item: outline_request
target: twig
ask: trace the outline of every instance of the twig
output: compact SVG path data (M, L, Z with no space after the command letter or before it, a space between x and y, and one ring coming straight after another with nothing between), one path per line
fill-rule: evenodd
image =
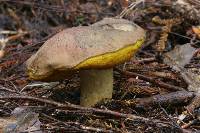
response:
M120 118L136 119L140 119L138 120L146 122L149 121L153 121L147 118L142 117L131 114L126 114L113 111L109 110L104 110L93 108L82 107L78 105L76 105L69 103L65 104L57 102L51 100L45 99L29 96L13 95L15 96L0 96L0 99L3 100L30 100L44 103L56 106L56 107L66 109L75 109L89 111L93 113L95 113L109 115Z
M68 123L64 122L52 117L47 115L43 113L42 114L42 115L51 120L55 121L64 125L67 127L70 127L75 129L76 130L80 131L81 130L77 128L77 127L69 125Z
M160 105L164 106L169 105L176 105L185 103L190 101L195 95L195 93L194 92L182 91L176 91L178 92L174 92L165 94L160 95L162 94L155 95L151 97L143 98L138 98L131 100L130 100L125 103L132 104L133 104L134 107L139 108L145 109L150 107L154 107Z
M133 76L138 77L143 80L150 82L159 86L165 88L169 90L177 91L181 91L182 90L183 92L184 89L180 87L168 84L156 79L152 78L153 77L148 77L141 74L133 73L135 72L126 71L122 71L118 69L118 71L122 72L124 75Z
M132 10L140 4L143 3L144 5L145 0L136 0L136 2L133 2L126 8L117 16L115 17L120 18L122 18L126 15Z
M175 126L177 128L181 129L181 127L176 123L174 119L173 120L171 116L169 116L169 115L165 109L159 104L160 107L164 113L172 122Z
M161 121L156 119L151 119L139 116L138 116L131 114L127 114L114 111L108 110L107 109L105 110L94 108L80 107L82 106L71 104L72 103L67 103L65 104L61 103L46 99L43 99L35 97L29 96L24 96L17 95L13 96L0 96L0 99L5 100L31 100L48 104L55 106L57 108L63 109L63 111L66 111L68 109L80 110L91 113L102 115L106 115L114 117L117 119L121 118L125 118L129 120L136 120L142 122L147 122L152 123L156 125L161 125L159 124L164 122L165 121ZM170 124L169 122L168 124ZM83 126L82 128L84 128Z
M20 93L23 92L25 89L29 87L39 87L39 86L46 87L47 86L49 87L52 88L53 86L56 86L58 84L58 82L51 82L51 83L33 83L33 84L29 84L25 86L20 91ZM52 86L52 87L51 86Z
M152 62L156 60L156 58L155 57L151 57L149 58L144 58L136 61L134 62L141 63Z
M1 32L0 30L0 34L17 34L19 32L15 31L3 30Z
M172 31L168 33L172 34L183 38L190 40L194 39L193 38L179 34L180 33L172 32ZM200 43L200 41L196 39L195 38L195 42Z
M28 32L19 31L18 33L17 31L18 34L7 37L9 38L4 38L0 39L0 43L2 46L1 45L1 50L5 50L4 49L6 46L7 42L18 39L19 38L27 34Z
M0 85L0 90L5 91L7 91L13 93L18 93L19 95L19 93L13 90Z
M189 112L189 113L193 113L195 109L199 107L200 105L200 94L198 93L196 93L196 95L192 100L190 104L186 107Z

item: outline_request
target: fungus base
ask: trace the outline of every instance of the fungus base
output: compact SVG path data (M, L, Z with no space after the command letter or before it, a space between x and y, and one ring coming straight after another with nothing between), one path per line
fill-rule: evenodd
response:
M80 72L81 86L81 90L80 103L82 106L89 107L93 106L98 102L106 98L110 99L111 97L112 99L113 85L113 69L107 69L103 70L83 70Z

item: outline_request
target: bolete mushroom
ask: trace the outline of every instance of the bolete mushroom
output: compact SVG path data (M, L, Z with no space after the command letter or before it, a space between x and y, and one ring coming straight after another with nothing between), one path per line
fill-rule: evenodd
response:
M63 79L77 71L80 73L80 79L81 85L80 92L80 105L89 107L94 105L101 100L107 98L112 98L113 86L113 67L118 64L122 63L130 59L133 55L140 47L143 44L145 36L145 32L142 28L130 21L124 19L110 18L106 18L90 26L83 26L70 28L66 29L59 33L54 36L45 42L43 46L28 60L26 64L29 77L34 80L50 81L55 80Z

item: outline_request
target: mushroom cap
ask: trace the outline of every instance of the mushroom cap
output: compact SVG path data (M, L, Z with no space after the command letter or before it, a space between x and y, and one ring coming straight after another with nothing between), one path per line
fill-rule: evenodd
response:
M116 19L108 18L89 26L84 26L69 28L62 31L58 33L44 43L42 47L33 55L30 57L26 63L28 74L31 79L38 80L56 80L65 78L73 72L78 70L87 69L104 69L112 67L118 64L126 61L131 58L132 54L141 46L144 40L145 36L145 31L141 28L135 24L127 20L121 19Z

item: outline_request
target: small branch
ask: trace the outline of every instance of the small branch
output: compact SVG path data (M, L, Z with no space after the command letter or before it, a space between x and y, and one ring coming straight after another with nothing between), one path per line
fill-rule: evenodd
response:
M192 114L193 114L194 110L199 107L200 107L200 94L198 93L196 93L196 95L192 100L190 104L186 107L188 111Z
M128 71L124 71L118 70L120 71L125 75L139 77L139 78L148 82L150 82L154 84L167 89L171 91L171 90L174 91L183 91L184 89L180 87L168 84L163 82L159 80L153 79L155 78L148 77L143 75Z
M1 29L0 34L17 34L19 32L15 31L3 30L2 31Z
M156 60L156 58L155 57L151 57L149 58L145 58L138 60L134 61L137 63L141 63L152 62Z
M144 98L138 99L138 104L139 102L141 106L142 104L145 105L151 106L151 105L155 106L156 105L163 105L161 106L172 104L176 104L185 103L189 101L194 97L194 93L193 92L183 91L176 91L178 92L174 92L162 95L156 95L148 98Z
M138 116L131 114L127 114L114 111L108 110L107 109L105 110L94 108L80 107L82 106L72 104L70 103L63 104L63 103L56 102L51 100L45 99L29 96L21 96L18 95L14 96L0 96L0 100L30 100L38 102L40 102L52 105L57 108L59 108L65 111L70 109L79 110L85 111L85 114L90 113L90 114L92 113L98 115L96 114L102 115L106 115L111 116L116 118L114 119L126 118L124 119L135 120L142 122L145 122L152 123L156 125L160 126L161 123L166 123L170 125L172 123L162 121L157 119L152 119L139 116ZM87 127L83 126L81 128L83 129ZM97 130L95 129L89 129L92 130Z
M117 16L115 17L120 18L122 18L129 13L131 12L129 11L131 11L135 8L140 4L143 3L143 6L145 1L146 0L135 0L137 1L133 2L126 8Z
M160 104L160 106L173 105L183 104L189 102L195 95L195 93L194 92L182 91L176 91L178 92L174 92L162 95L158 94L160 95L155 95L151 97L145 98L137 98L133 100L130 100L125 103L129 104L133 104L134 107L139 108L145 109L151 107L159 106Z
M61 103L46 99L39 98L30 96L25 96L15 95L13 96L0 96L0 99L3 100L30 100L38 102L40 102L48 104L55 106L59 108L68 109L75 109L88 111L94 113L109 115L114 116L112 117L122 118L137 119L141 121L148 122L146 121L151 121L150 119L134 115L130 114L126 114L113 111L109 110L104 110L93 108L82 107L78 105L76 105L69 103L65 104Z
M170 116L164 108L159 104L160 107L166 116L168 117L175 127L181 129L180 127L172 117L173 116Z
M66 126L66 127L73 128L76 130L81 131L76 127L72 126L65 122L61 121L57 119L47 115L43 113L42 114L42 115L51 120L52 122L52 120L60 123Z
M7 91L13 93L17 93L20 94L14 90L10 89L0 85L0 91Z

